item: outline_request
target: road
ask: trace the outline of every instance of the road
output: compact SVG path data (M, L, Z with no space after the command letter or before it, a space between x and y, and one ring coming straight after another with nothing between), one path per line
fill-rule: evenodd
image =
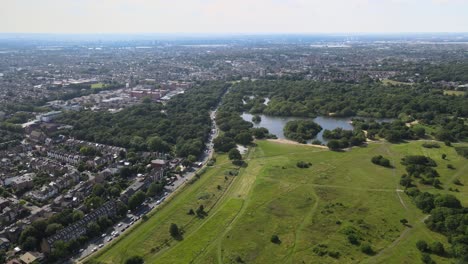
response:
M207 143L206 144L206 149L200 158L198 162L199 162L203 165L200 166L200 169L204 167L213 156L214 152L213 145L213 140L217 137L219 133L219 129L216 124L215 119L216 114L216 110L215 110L211 112L210 113L210 117L212 121L213 126ZM167 188L172 191L176 190L178 188L184 183L190 181L195 175L198 170L194 170L185 173L174 182L174 186L168 186Z
M78 254L71 259L69 263L78 263L83 259L95 252L96 252L111 242L123 232L140 220L141 217L160 205L170 193L176 190L185 184L195 176L196 172L205 166L212 157L214 152L213 145L213 140L219 135L219 130L215 122L216 110L209 113L213 126L210 135L206 144L206 148L203 154L198 161L202 164L199 169L187 172L175 181L170 186L166 186L167 192L159 199L153 199L149 201L148 200L139 208L135 212L127 214L127 217L121 221L117 223L104 234L103 234L98 238L93 239L86 247L82 248ZM113 235L115 231L117 235Z

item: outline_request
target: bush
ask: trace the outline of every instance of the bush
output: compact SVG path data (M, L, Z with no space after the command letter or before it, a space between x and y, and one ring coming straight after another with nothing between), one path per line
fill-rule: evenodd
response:
M144 259L140 256L133 256L129 258L125 261L125 264L142 264L144 263Z
M354 234L349 234L347 237L348 240L351 244L358 245L360 244L359 238Z
M456 168L451 164L447 164L447 168L450 169L454 170Z
M180 237L180 231L177 225L178 224L172 223L169 230L170 234L173 238L176 238Z
M339 258L341 254L339 253L341 252L335 251L328 251L328 255L331 257L336 259Z
M296 166L300 168L309 168L310 164L309 166L310 163L307 163L303 161L300 161L296 163Z
M361 248L360 248L362 252L368 255L370 255L374 254L374 252L371 246L369 246L371 245L367 243L363 243L361 246Z
M446 252L445 251L443 244L439 242L433 242L429 247L430 251L433 253L437 255L442 255Z
M430 255L426 253L423 253L421 256L421 261L425 264L431 264L435 263L432 259Z
M427 252L428 250L428 244L423 240L419 240L416 242L416 246L419 251L423 252Z
M459 186L463 185L459 179L457 178L456 178L451 182L456 185L461 185Z
M421 145L425 148L440 148L440 145L438 143L432 142L426 142Z
M379 165L385 167L391 167L390 162L389 160L385 158L381 155L376 156L372 157L371 162L377 165Z
M272 243L276 244L280 244L281 241L280 240L278 236L279 235L272 235L271 239L270 240Z

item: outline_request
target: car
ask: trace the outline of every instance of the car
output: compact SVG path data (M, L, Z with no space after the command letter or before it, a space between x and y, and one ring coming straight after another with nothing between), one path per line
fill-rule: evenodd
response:
M95 247L91 250L94 252L95 252L99 249L96 247Z
M156 203L156 205L159 205L161 202L161 200L158 200Z
M80 253L84 252L84 248L82 248L79 250L79 254Z
M107 240L107 242L110 242L112 239L112 237L109 237Z
M99 248L102 248L104 245L105 244L99 244Z
M116 226L121 227L122 225L122 223L120 223Z
M106 234L105 233L101 235L102 238L106 237Z

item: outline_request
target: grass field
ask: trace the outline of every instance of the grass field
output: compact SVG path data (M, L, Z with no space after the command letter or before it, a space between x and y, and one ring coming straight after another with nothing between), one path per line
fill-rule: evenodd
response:
M466 94L466 92L465 91L449 90L444 90L444 95L451 95L462 96Z
M234 169L223 155L217 156L217 163L204 174L194 184L188 185L173 199L146 221L105 249L90 262L123 263L128 256L139 255L145 257L145 263L420 263L420 254L414 245L419 238L428 242L439 241L447 245L446 238L427 229L423 222L425 217L399 188L398 181L405 168L398 161L407 154L422 154L432 157L439 165L437 169L441 175L444 191L421 186L431 192L446 192L449 187L458 188L461 192L450 192L458 197L468 207L467 186L468 165L466 160L456 155L454 149L441 144L441 149L427 149L422 147L422 140L403 144L375 143L346 152L335 152L308 146L290 145L264 141L259 141L257 146L251 149L246 158L249 167L241 169L238 176L226 176L227 172ZM373 155L382 155L390 159L396 168L392 169L374 165L369 161ZM362 253L359 246L351 244L347 237L351 233L362 243L369 243L375 252L369 255ZM171 222L183 227L183 239L179 241L173 240L168 231ZM190 208L196 209L202 203L208 211L208 215L202 219L186 214ZM312 162L312 167L305 169L296 168L297 161ZM436 263L450 263L449 259L433 256ZM458 177L466 186L455 186L451 181ZM275 234L281 239L279 244L271 243L270 238ZM408 219L411 228L403 226L399 221L403 218ZM445 168L450 162L456 170ZM442 153L447 154L447 160L441 160Z
M393 80L388 79L384 79L383 81L382 79L382 83L386 85L414 85L411 83L405 82L401 82Z
M91 84L91 89L101 89L105 87L105 84L103 83L93 83L95 84Z

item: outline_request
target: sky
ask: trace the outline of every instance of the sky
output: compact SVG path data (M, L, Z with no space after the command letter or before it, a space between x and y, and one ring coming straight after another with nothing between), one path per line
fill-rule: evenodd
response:
M0 0L0 33L92 33L224 33L364 33L436 32L468 32L468 0Z

